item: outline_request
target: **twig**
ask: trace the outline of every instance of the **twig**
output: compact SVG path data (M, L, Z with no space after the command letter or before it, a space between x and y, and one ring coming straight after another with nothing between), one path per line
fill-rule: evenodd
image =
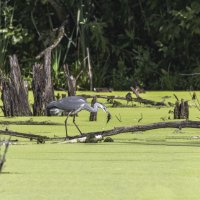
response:
M177 94L173 94L177 101L179 101L178 97L175 95Z
M120 113L119 116L119 118L116 114L115 116L119 122L122 122Z
M138 120L138 124L142 119L143 121L143 114L141 112L141 116Z

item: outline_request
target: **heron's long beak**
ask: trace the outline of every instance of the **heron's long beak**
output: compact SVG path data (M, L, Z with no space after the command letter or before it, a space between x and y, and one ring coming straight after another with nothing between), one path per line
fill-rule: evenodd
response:
M111 117L111 115L109 111L104 107L105 108L102 108L104 112L108 113L107 114L107 123L110 121Z

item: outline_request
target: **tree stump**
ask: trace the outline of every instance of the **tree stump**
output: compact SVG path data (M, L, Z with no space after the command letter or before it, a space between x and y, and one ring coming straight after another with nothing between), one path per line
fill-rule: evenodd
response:
M89 121L97 121L97 112L91 112L90 115ZM94 96L91 102L91 103L92 108L97 101L97 98L95 97Z
M184 101L182 98L181 101L182 102L176 101L174 109L174 119L189 119L189 108L188 101Z
M33 110L33 115L35 116L39 116L44 115L44 104L43 97L44 91L45 85L44 87L45 82L44 81L44 72L43 65L36 63L33 66L33 74L32 87L34 99Z
M127 101L127 105L130 101L132 104L133 107L133 102L131 93L129 92L128 92L125 97Z
M14 56L9 56L10 66L10 74L8 79L7 80L3 80L2 85L2 96L1 96L3 103L3 108L4 116L28 116L32 115L31 110L29 106L28 100L28 96L24 86L24 82L22 78L20 69L16 55L12 55Z
M176 101L174 109L174 119L179 119L179 101Z
M34 101L33 109L34 113L35 116L44 115L49 115L48 111L46 109L47 104L52 101L54 100L54 91L52 82L51 69L51 49L49 49L47 48L45 52L44 50L44 65L35 63L35 64L33 67L33 80L32 85L33 89Z

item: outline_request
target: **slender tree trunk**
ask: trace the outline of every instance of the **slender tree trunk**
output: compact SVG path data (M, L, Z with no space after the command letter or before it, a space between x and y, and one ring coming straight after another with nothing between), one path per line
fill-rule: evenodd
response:
M87 48L87 52L88 66L88 72L90 83L90 91L93 91L93 79L92 68L90 59L90 55L89 48Z
M45 83L44 88L44 103L46 109L47 104L52 101L54 100L54 92L52 80L51 69L51 49L47 49L44 56L44 79ZM46 114L47 114L45 109L44 112Z
M68 96L75 96L76 94L76 80L73 76L73 75L70 74L68 65L66 64L62 67L64 67L64 71L67 82L68 88Z
M91 112L90 115L89 121L97 121L97 112ZM97 101L97 98L95 97L93 97L91 104L92 108Z

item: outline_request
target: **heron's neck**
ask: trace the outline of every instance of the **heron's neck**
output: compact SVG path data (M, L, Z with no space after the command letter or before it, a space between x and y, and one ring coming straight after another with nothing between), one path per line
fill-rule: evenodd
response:
M99 107L101 107L101 104L97 102L93 105L93 108L94 112L97 112Z
M97 112L98 111L98 107L102 106L101 105L100 103L95 103L93 107L88 105L87 103L84 107L84 109L89 111L90 112Z

